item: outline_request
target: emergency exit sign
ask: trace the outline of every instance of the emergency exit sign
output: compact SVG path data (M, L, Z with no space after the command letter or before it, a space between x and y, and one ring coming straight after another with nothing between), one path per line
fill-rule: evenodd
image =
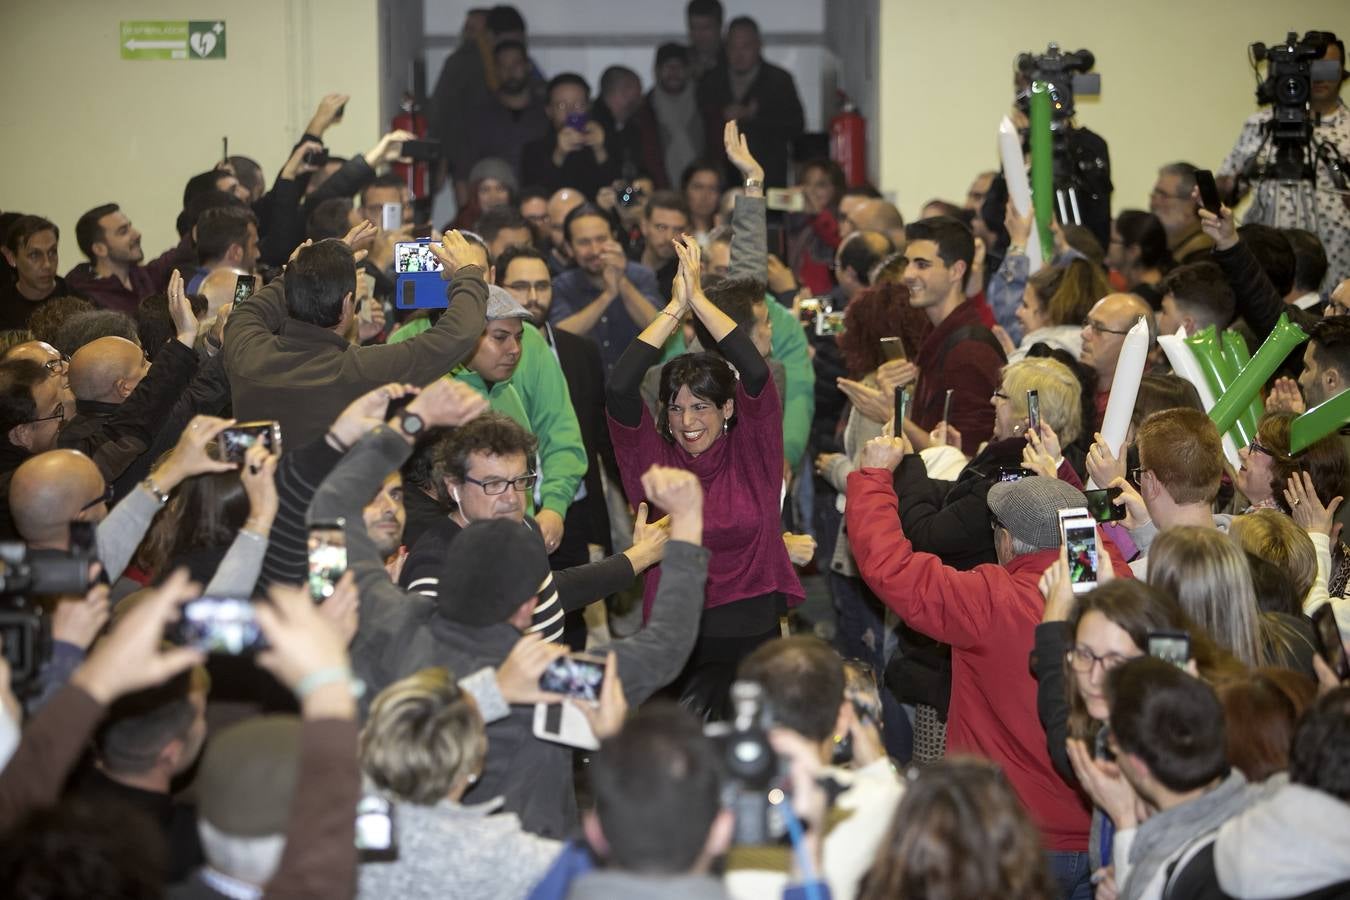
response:
M224 59L226 55L226 26L224 20L191 21L140 20L121 22L119 43L122 60L181 60Z

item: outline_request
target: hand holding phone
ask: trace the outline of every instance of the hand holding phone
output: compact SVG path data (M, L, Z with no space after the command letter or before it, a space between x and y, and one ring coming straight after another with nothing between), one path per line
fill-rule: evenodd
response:
M255 276L250 274L238 274L236 280L232 303L236 307L246 300L254 293L255 287Z
M1149 632L1147 636L1147 655L1164 660L1184 670L1191 657L1190 635L1185 631L1163 630Z
M1096 522L1088 516L1077 516L1060 520L1064 546L1066 546L1071 583L1075 594L1087 593L1096 588L1098 581L1098 565L1100 554Z
M605 659L585 654L568 654L553 660L540 677L539 686L542 691L594 703L598 702L605 675Z
M1324 603L1315 610L1311 616L1319 654L1337 679L1343 683L1350 679L1350 659L1348 659L1334 611L1330 603Z
M1200 169L1195 172L1196 184L1200 195L1202 207L1216 216L1220 215L1221 203L1217 187L1212 171Z
M879 342L883 357L887 362L901 360L906 358L904 347L900 337L880 337Z
M1096 490L1083 491L1084 495L1087 500L1087 508L1092 518L1099 523L1104 523L1123 520L1127 512L1123 504L1118 506L1114 503L1120 496L1123 488L1115 487Z
M277 455L281 453L281 434L279 422L273 421L256 421L238 424L221 430L216 438L217 459L223 462L242 465L246 451L256 443L260 443L269 452Z
M310 526L308 537L308 569L307 584L311 598L318 604L332 596L340 579L347 568L348 561L343 520L328 523L316 523Z
M1034 389L1027 391L1027 402L1029 429L1039 437L1040 435L1040 426L1041 422L1038 391Z
M195 648L208 653L226 655L239 655L250 654L268 647L258 622L251 601L245 598L203 596L189 601L181 607L181 620L169 626L168 637L171 643Z

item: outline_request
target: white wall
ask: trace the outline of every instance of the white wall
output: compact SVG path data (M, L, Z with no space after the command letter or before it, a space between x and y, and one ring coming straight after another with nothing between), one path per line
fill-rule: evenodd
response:
M331 150L346 156L369 148L381 134L376 6L371 0L136 0L61 0L0 0L1 82L7 89L0 110L0 208L42 214L54 220L62 230L61 271L82 260L74 241L74 222L88 208L109 201L120 203L142 233L146 255L154 255L178 241L174 227L185 179L219 161L222 135L230 136L230 152L252 156L272 175L280 168L323 93L335 90L352 94L343 123L328 132ZM120 20L215 19L223 15L227 28L227 59L220 61L125 61L119 55Z
M596 88L601 74L609 65L627 65L643 78L644 90L650 88L656 46L667 40L687 41L683 0L518 0L515 4L526 21L531 56L547 77L565 71L578 71ZM821 129L823 102L820 80L829 55L824 46L825 0L741 0L724 4L728 20L735 15L749 15L757 20L765 39L764 55L768 60L789 70L796 80L809 130ZM425 0L426 58L429 85L433 85L446 56L454 49L467 10L487 5L476 0ZM792 45L775 44L774 34L790 33L797 37Z
M996 128L1011 99L1012 62L1019 51L1043 51L1052 39L1067 51L1085 47L1093 51L1102 80L1102 98L1078 102L1079 122L1099 133L1110 143L1116 208L1145 208L1159 165L1183 159L1202 167L1217 168L1237 137L1244 119L1256 109L1246 47L1252 42L1276 43L1290 30L1324 29L1350 34L1350 4L1345 0L1303 0L1285 4L1259 0L1142 0L1067 4L1058 0L974 0L937 4L882 0L880 33L881 107L885 115L879 124L882 188L896 193L901 212L911 218L930 197L961 201L972 178L981 170L997 168Z

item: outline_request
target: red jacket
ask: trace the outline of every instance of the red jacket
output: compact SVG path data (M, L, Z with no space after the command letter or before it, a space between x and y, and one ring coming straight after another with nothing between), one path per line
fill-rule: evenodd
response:
M891 472L878 468L865 468L848 475L846 527L860 574L877 596L912 628L952 646L952 689L948 720L947 752L981 755L998 763L1042 834L1045 846L1051 850L1086 851L1091 819L1087 802L1056 773L1046 749L1046 736L1037 712L1037 686L1027 662L1034 644L1034 630L1041 620L1044 602L1037 586L1041 574L1055 561L1057 549L1016 557L1005 567L986 563L968 571L954 571L933 554L915 552L900 525ZM1128 574L1128 566L1111 544L1105 543L1117 573Z

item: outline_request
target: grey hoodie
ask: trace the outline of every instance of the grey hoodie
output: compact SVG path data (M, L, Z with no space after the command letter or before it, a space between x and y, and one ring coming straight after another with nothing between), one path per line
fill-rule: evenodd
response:
M1214 860L1220 888L1234 898L1295 897L1350 879L1350 805L1324 792L1301 785L1288 784L1221 826L1215 845Z

